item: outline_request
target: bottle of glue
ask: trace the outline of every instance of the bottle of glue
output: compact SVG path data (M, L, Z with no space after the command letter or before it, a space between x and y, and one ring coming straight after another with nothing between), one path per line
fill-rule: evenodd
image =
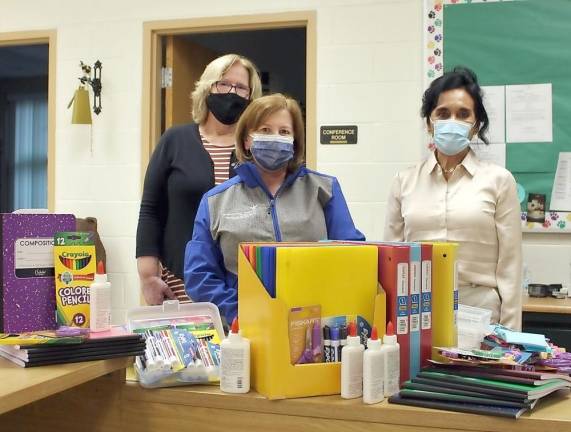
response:
M93 283L90 286L90 332L98 332L110 330L111 325L111 285L107 278L104 267L103 262L99 261L97 265L97 272L95 275Z
M390 320L387 326L386 333L383 339L383 344L381 347L381 352L383 353L385 362L384 373L384 395L387 397L399 392L400 372L400 346L397 342L397 337L394 333L394 328L392 323Z
M357 333L356 323L352 322L349 325L349 334L347 338L347 344L342 348L341 363L341 397L347 399L357 398L362 396L363 392L363 357L364 347L360 342L360 337Z
M367 349L365 350L363 364L363 402L367 404L373 404L381 402L384 398L384 370L385 364L384 353L381 349L381 341L378 337L378 332L376 326L372 326L371 337L367 343Z
M221 391L229 393L247 393L250 389L250 341L240 335L238 318L234 318L228 337L221 342L220 349L220 387Z

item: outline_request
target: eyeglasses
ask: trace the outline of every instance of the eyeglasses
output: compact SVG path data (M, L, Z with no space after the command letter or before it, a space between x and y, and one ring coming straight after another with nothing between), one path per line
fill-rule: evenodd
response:
M244 98L249 99L250 95L250 88L241 84L233 84L227 81L222 80L214 83L216 88L219 93L230 93L234 89L236 94Z

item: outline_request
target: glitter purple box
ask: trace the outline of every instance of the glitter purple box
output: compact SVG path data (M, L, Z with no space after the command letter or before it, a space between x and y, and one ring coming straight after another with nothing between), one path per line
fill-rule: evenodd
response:
M0 263L0 332L13 333L56 328L56 308L53 251L53 240L55 232L66 231L75 231L75 216L70 214L0 214L0 244L2 248L2 259Z

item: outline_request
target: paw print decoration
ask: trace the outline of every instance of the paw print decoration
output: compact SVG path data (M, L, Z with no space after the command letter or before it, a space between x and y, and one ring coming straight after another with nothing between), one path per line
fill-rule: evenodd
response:
M431 10L428 15L429 20L430 19L434 19L436 16L436 15L435 11Z
M558 218L559 220L559 214L556 212L550 212L550 216L551 220L556 221Z
M436 56L440 56L442 53L441 49L438 48L434 50L434 55Z
M434 33L435 29L435 27L431 25L430 27L429 25L427 29L429 33Z
M556 225L557 227L561 229L565 229L566 225L566 224L565 220L559 220Z

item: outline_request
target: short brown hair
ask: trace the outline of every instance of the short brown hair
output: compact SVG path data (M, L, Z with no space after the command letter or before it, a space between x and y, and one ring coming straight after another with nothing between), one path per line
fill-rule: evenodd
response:
M245 150L245 142L249 134L256 130L268 117L277 112L285 109L290 113L293 122L294 142L294 155L292 159L288 164L288 171L292 172L304 164L305 152L305 137L303 119L300 107L296 100L279 93L259 97L252 101L240 117L236 129L236 153L237 157L240 162L252 161L252 156L250 152Z

